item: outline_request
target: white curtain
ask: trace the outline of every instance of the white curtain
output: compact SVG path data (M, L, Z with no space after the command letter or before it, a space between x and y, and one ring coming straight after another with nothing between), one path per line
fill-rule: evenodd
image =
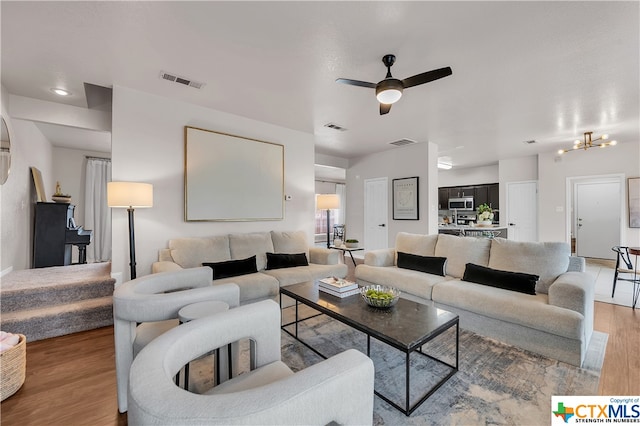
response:
M111 182L111 160L107 159L88 158L86 170L85 197L85 229L89 229L93 230L93 241L87 248L87 262L101 262L111 260L112 243L111 232L111 215L107 203L107 182Z
M335 192L339 196L340 200L340 208L337 215L335 223L338 224L345 224L346 212L346 184L336 184Z

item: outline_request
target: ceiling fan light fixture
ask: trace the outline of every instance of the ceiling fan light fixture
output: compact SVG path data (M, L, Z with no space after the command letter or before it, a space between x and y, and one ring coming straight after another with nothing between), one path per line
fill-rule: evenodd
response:
M376 97L379 102L383 104L392 104L396 102L401 98L403 90L403 86L401 81L393 78L389 78L380 82L376 87Z

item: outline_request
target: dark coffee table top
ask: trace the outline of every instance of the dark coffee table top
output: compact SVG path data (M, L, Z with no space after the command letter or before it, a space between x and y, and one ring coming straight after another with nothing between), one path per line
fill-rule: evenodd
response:
M280 292L338 320L354 328L364 332L388 344L406 352L415 349L450 327L458 321L458 315L432 306L400 298L394 307L383 309L371 307L358 295L341 298L319 291L317 283L311 282L297 284L281 287Z

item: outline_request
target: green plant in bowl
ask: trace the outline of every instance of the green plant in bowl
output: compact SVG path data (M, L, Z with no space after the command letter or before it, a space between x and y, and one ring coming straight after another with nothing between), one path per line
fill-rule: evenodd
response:
M371 285L361 288L361 295L365 302L371 306L379 308L387 308L395 305L400 295L400 291L392 287L377 285Z
M350 248L354 248L358 247L359 241L356 239L346 239L345 242L346 247Z

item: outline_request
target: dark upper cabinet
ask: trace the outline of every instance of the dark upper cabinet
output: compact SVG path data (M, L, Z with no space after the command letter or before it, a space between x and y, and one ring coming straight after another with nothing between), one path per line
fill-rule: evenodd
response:
M499 209L499 184L495 184L487 185L488 193L488 200L487 202L492 209Z
M474 197L475 195L475 187L473 186L465 186L461 187L458 187L459 193L459 197Z
M479 186L475 187L474 196L474 205L476 209L479 205L483 204L488 203L488 186L484 185Z
M469 186L443 187L438 188L438 199L439 209L444 210L448 209L448 198L473 197L474 199L474 208L482 204L487 204L494 209L499 209L499 183L492 184Z
M448 209L449 189L447 188L439 188L438 191L438 208L441 210L446 210Z

